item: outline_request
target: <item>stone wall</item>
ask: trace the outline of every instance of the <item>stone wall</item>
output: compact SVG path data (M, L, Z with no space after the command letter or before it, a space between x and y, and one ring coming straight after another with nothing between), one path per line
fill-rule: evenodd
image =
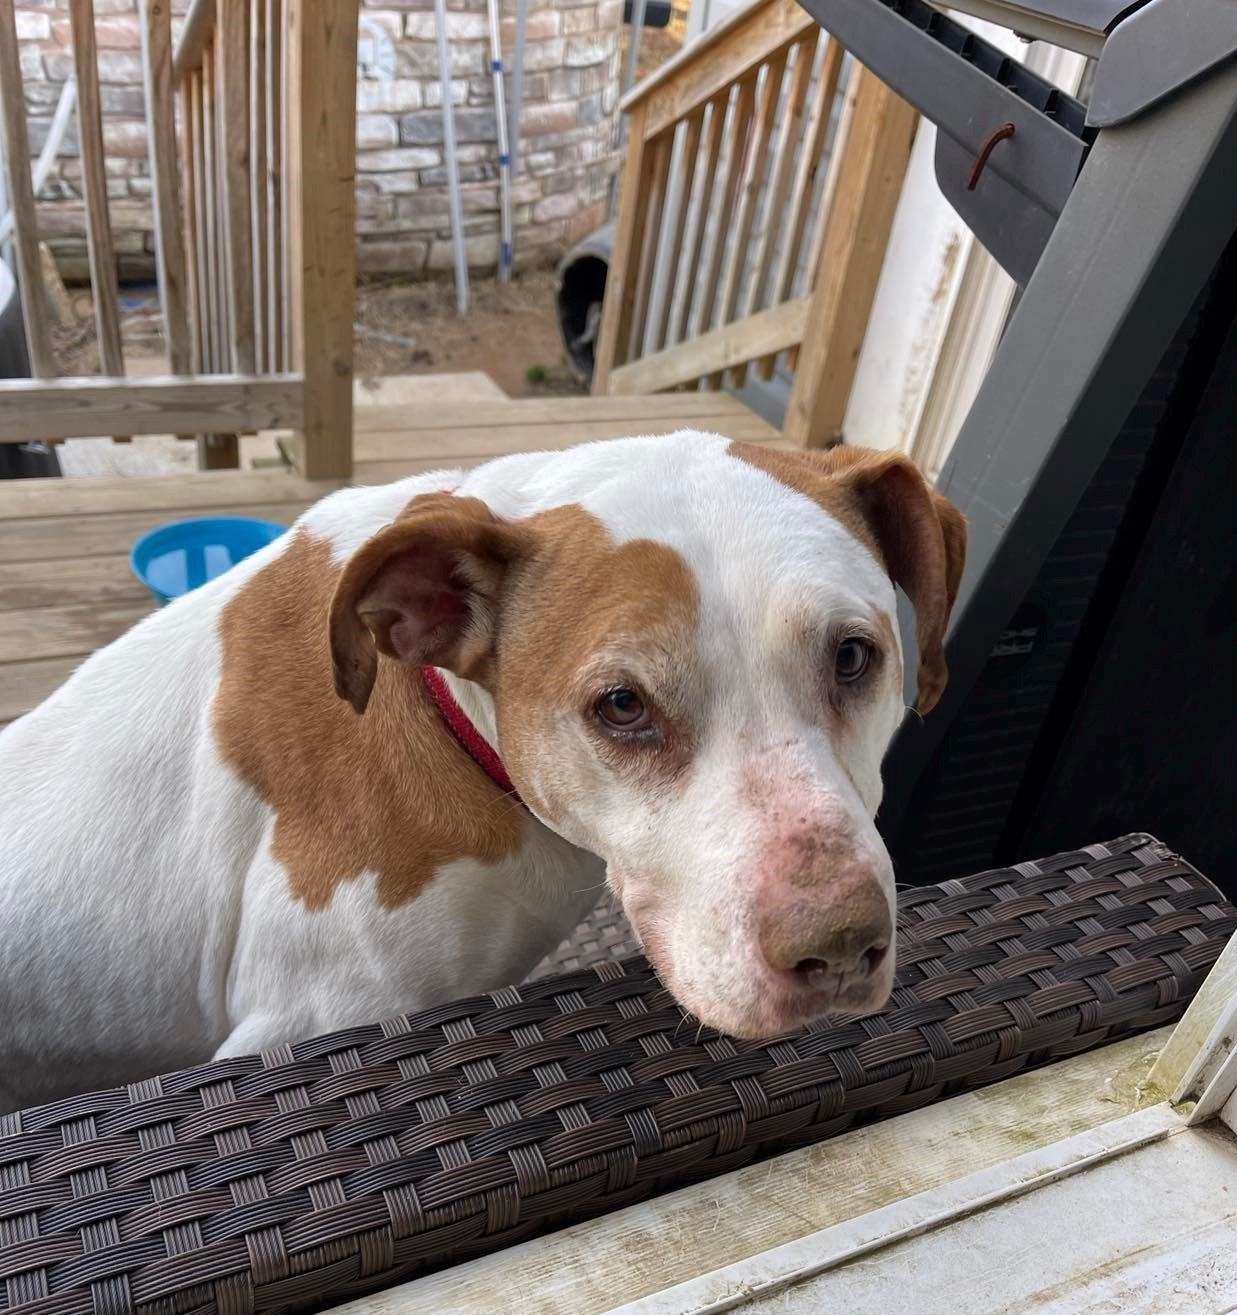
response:
M602 223L610 180L615 168L623 0L529 0L519 170L511 188L517 265L552 261L576 239ZM442 143L442 107L432 0L363 0L358 58L358 265L363 272L409 273L450 267L453 259ZM122 281L150 277L153 253L137 0L94 0L109 191L119 270ZM499 229L497 148L484 0L448 0L448 31L465 228L470 264L481 270L496 265ZM17 0L17 19L32 150L36 155L46 139L63 82L73 69L67 0ZM86 275L85 232L75 128L69 129L58 164L39 198L40 227L68 278ZM514 41L514 17L503 19L503 50L510 60ZM177 28L189 0L172 0Z

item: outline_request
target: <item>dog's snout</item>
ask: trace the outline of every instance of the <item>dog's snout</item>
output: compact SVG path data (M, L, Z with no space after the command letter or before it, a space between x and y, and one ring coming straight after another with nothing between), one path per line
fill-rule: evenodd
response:
M760 951L768 966L778 972L791 974L808 986L821 987L842 982L857 983L878 974L890 952L892 929L888 902L878 883L872 878L841 891L823 891L815 901L798 901L788 907L770 909L761 922L758 938Z

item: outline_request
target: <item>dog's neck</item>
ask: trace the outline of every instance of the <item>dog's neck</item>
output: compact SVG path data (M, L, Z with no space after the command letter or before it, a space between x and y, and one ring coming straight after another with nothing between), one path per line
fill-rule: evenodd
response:
M422 668L422 675L428 694L437 707L438 713L463 751L469 754L495 783L507 793L519 799L499 753L497 743L496 716L492 698L482 687L440 668Z
M492 697L481 685L440 669L443 678L451 694L483 739L498 752L496 708Z

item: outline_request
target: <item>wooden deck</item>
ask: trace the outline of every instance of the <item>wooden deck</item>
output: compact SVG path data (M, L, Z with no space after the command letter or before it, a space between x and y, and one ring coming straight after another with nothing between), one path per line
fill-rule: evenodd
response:
M185 516L238 513L289 523L308 505L339 484L304 480L289 469L153 477L0 481L0 727L31 709L56 688L91 651L113 640L153 608L151 598L130 572L127 553L137 536L164 522ZM431 409L385 404L358 407L355 484L374 484L441 467L474 465L499 455L526 450L566 447L579 442L694 427L749 441L777 442L779 433L733 398L720 392L650 396L442 402Z

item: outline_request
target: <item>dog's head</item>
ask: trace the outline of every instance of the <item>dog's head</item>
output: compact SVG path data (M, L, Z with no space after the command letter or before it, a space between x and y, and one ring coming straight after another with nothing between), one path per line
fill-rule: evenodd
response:
M559 483L547 480L540 509L515 516L497 514L502 497L421 496L346 563L331 613L337 690L363 712L380 660L439 666L482 686L493 698L499 746L510 775L536 817L570 841L601 856L651 959L681 1003L706 1023L740 1036L769 1035L830 1010L863 1014L883 1005L892 985L894 888L891 865L872 821L881 795L880 760L905 711L894 585L903 588L917 613L919 709L930 709L947 681L942 642L963 565L966 533L961 515L901 455L843 448L823 453L790 453L683 435L618 445L591 460L564 454Z

